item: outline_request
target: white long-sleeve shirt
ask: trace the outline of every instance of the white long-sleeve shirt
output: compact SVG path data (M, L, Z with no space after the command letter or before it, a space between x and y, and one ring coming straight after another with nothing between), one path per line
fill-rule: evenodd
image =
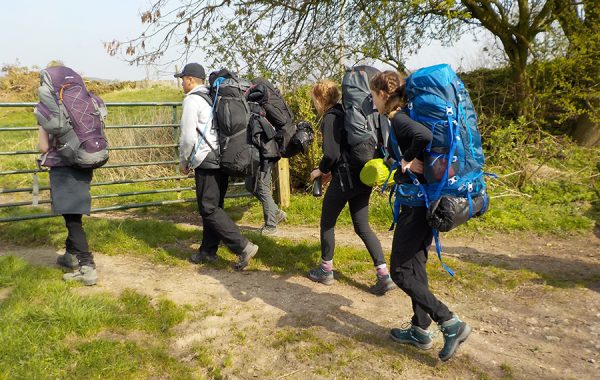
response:
M195 87L185 95L183 102L180 132L179 150L180 152L180 161L183 165L187 165L190 169L194 169L200 165L212 149L198 133L196 128L200 129L212 147L218 151L219 147L217 130L213 126L213 115L211 115L211 107L203 97L191 93L198 92L209 93L209 89L204 85L200 85ZM198 146L194 156L190 158L197 143Z

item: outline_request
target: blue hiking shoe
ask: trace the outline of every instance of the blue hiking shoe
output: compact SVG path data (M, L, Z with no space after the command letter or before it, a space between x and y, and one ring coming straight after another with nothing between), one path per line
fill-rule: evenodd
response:
M76 255L67 252L63 255L61 255L57 257L56 263L60 266L69 269L73 270L79 268L79 262L76 256Z
M443 334L444 341L444 345L438 356L442 361L446 361L452 358L459 346L461 344L466 340L471 332L471 327L466 323L459 319L455 314L453 318L441 324L440 329Z
M391 339L399 343L405 344L409 344L417 347L420 349L427 350L432 348L432 336L430 331L411 324L409 328L397 328L391 329L390 334Z
M335 281L333 273L333 271L328 271L330 272L325 271L320 267L317 268L309 270L308 274L308 278L315 282L321 283L328 286L332 285Z

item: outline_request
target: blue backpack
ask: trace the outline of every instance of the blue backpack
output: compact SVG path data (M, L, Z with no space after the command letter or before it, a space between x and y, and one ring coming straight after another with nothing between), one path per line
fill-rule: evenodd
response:
M485 161L474 107L463 83L449 65L443 64L420 69L406 79L406 92L408 103L408 113L411 118L430 128L433 134L433 140L425 150L424 175L427 183L421 183L413 173L408 172L413 183L396 184L392 191L396 196L393 208L394 221L392 229L398 219L401 205L427 207L427 221L433 230L438 256L441 262L441 246L439 240L439 231L446 232L465 222L474 216L482 215L488 208L489 200L486 190L483 168ZM395 166L399 166L402 155L392 128L389 139L398 161ZM442 266L453 276L454 272L442 262Z

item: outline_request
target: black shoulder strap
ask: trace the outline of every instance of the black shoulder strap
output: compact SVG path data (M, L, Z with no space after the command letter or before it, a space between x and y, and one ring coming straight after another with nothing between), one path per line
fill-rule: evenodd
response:
M209 94L199 91L195 92L189 94L191 95L197 95L204 99L211 107L213 105L213 101Z

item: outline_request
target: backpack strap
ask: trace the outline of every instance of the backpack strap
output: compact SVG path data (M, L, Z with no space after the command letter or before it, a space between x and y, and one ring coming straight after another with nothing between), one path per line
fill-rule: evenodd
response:
M199 96L205 100L209 105L209 106L213 107L213 100L210 96L210 95L205 93L201 91L197 91L189 94L191 95L195 95Z

